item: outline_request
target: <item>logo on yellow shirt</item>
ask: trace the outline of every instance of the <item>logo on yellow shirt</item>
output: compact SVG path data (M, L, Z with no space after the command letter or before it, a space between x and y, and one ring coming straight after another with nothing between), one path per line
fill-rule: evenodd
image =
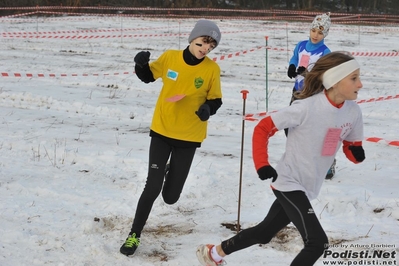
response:
M197 77L199 78L195 78L194 84L197 89L198 89L203 85L204 81L201 77Z
M170 69L168 69L167 73L167 77L172 80L176 81L178 76L178 73L177 72Z

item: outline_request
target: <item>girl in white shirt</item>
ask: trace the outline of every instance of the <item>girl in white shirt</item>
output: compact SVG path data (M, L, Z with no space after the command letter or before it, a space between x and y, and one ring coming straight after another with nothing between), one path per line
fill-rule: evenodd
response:
M363 135L363 124L361 110L353 100L357 99L358 91L363 87L360 78L360 67L356 60L348 54L340 52L333 52L320 58L315 64L311 71L306 73L303 91L296 93L295 97L300 100L293 101L292 105L271 114L259 122L254 130L252 147L254 164L261 180L272 179L271 187L276 198L264 220L254 227L243 230L233 237L216 246L208 244L199 246L197 250L197 256L202 265L215 266L224 264L224 256L256 244L266 244L282 229L292 222L296 227L302 236L304 247L292 261L291 266L308 266L313 265L328 247L328 239L313 210L310 200L315 199L318 195L328 169L332 163L341 145L347 158L354 163L359 163L366 159L362 145ZM268 140L275 132L285 128L291 128L287 138L285 153L274 168L268 161Z

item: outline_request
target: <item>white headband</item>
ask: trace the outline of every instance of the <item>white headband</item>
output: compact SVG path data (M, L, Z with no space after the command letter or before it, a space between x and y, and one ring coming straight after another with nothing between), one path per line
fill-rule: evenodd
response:
M325 72L322 79L324 87L327 89L331 88L334 85L350 74L354 71L360 68L360 66L356 60L352 58L352 60L346 62L334 67L330 69Z

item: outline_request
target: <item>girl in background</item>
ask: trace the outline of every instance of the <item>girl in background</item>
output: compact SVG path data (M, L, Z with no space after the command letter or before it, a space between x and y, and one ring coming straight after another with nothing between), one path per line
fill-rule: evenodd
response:
M308 40L305 40L298 42L293 52L293 55L290 60L287 74L289 78L295 78L295 82L290 101L290 105L295 99L295 92L302 90L304 77L303 74L305 70L310 71L315 62L321 57L331 52L329 48L325 45L324 40L328 35L331 24L330 12L316 16L311 24L309 36ZM335 174L335 168L336 160L334 160L326 175L326 179L331 179ZM285 134L288 135L288 128L285 128Z

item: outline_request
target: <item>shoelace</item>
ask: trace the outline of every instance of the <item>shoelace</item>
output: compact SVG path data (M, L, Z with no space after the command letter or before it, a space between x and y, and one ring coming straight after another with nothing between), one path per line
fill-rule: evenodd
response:
M126 240L125 245L127 247L133 247L133 245L138 246L140 244L140 240L137 238L136 238L135 234L133 235Z

